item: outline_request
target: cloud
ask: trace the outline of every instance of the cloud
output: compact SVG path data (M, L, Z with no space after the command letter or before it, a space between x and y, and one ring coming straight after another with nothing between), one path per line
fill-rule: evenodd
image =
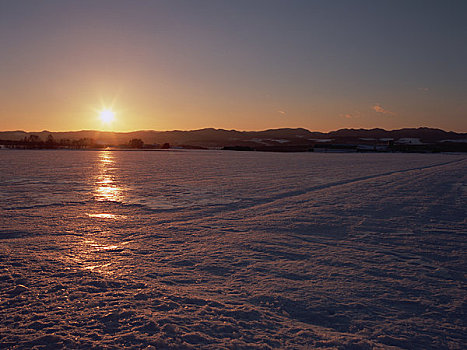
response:
M362 116L360 112L356 110L350 113L343 113L339 115L339 116L343 118L350 119L360 118Z
M375 104L372 108L372 110L378 113L384 114L386 115L393 116L396 114L393 112L385 109L379 104Z
M286 112L282 110L278 110L277 112L283 115L286 115Z
M418 89L419 91L428 92L430 89L427 87L419 87Z

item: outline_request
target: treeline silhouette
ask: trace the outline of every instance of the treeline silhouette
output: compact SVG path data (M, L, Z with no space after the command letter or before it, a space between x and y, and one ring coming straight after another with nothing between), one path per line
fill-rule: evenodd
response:
M30 135L18 141L8 140L4 140L0 141L1 144L7 148L16 149L77 149L98 148L102 148L106 146L100 145L96 143L93 139L89 138L82 138L74 140L68 139L64 139L56 140L50 133L46 140L42 140L39 136L35 135Z
M37 135L30 135L20 140L0 140L0 146L11 149L100 149L112 146L107 144L97 143L93 138L67 139L62 139L56 140L50 133L44 141ZM144 149L167 149L172 148L168 142L161 145L157 144L146 144L140 139L133 138L126 144L117 145L118 148Z
M129 140L128 146L129 148L140 149L146 148L147 149L170 149L171 147L169 143L163 143L162 145L156 144L145 144L142 139L136 138Z

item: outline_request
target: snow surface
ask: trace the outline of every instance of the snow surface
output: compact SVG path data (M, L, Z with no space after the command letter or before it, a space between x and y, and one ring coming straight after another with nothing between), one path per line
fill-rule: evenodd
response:
M0 160L0 348L152 348L253 349L286 348L367 349L375 348L430 349L462 349L467 342L466 309L467 158L463 155L431 154L342 154L229 152L213 151L122 152L114 151L1 151Z

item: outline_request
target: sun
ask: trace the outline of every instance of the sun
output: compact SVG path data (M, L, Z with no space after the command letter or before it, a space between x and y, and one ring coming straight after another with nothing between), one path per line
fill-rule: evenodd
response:
M115 117L115 113L112 110L108 109L104 109L99 112L99 117L104 124L109 124L114 121Z

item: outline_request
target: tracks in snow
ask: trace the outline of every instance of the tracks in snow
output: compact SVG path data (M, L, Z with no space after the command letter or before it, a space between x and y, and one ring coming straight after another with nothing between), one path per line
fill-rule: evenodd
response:
M336 181L325 184L313 186L298 190L290 191L271 196L262 200L258 200L249 205L232 208L231 210L227 209L230 212L246 210L250 210L261 206L270 204L280 200L301 196L313 192L360 182L364 181L377 179L397 174L402 174L413 171L430 169L467 161L464 159L458 159L452 161L418 167L400 170L396 170L377 174Z

